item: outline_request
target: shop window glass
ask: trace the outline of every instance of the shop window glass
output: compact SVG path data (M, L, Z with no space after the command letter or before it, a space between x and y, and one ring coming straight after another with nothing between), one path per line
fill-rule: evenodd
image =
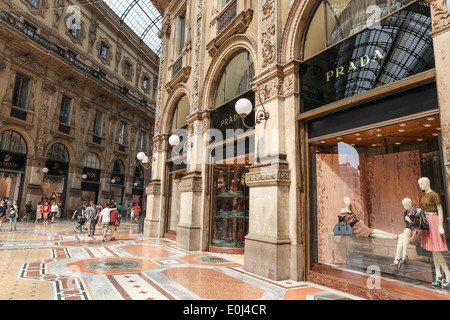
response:
M22 109L26 109L27 103L28 94L31 80L27 77L20 75L22 74L17 74L16 76L14 90L13 89L12 105L14 106Z
M328 47L330 47L364 29L377 29L379 21L385 18L394 12L413 2L418 2L413 0L325 0L320 2L318 8L311 21L306 38L303 59L305 60L318 53Z
M125 172L125 168L124 163L120 160L115 160L113 166L113 172L115 173L124 174Z
M180 99L174 112L171 124L171 132L175 132L178 129L185 127L187 124L186 119L189 114L189 101L187 96L185 95Z
M306 112L321 106L366 92L424 72L433 69L435 65L433 41L431 36L432 26L429 4L423 1L417 1L404 8L399 6L402 10L396 11L386 17L376 26L365 29L348 38L347 33L338 32L342 41L312 57L301 64L300 71L302 77L300 84L302 112ZM305 49L305 54L312 55L315 49L313 40L310 40ZM314 40L314 32L307 36Z
M91 152L85 157L84 164L85 167L95 169L101 169L101 163L99 158L95 153Z
M58 143L51 146L47 153L47 159L50 160L67 163L69 162L69 154L65 146L61 144Z
M215 196L213 208L215 208L213 224L212 239L212 246L226 248L244 248L244 240L248 232L249 220L249 208L248 203L249 189L245 183L245 175L248 171L248 166L238 165L216 165L214 169L214 186Z
M178 17L178 38L177 51L177 55L180 55L182 52L185 46L185 42L186 24L186 11L179 16Z
M422 193L417 181L422 177L428 177L431 182L431 188L438 193L443 207L444 221L448 219L448 203L442 174L443 170L439 139L440 130L440 117L436 115L356 132L321 140L320 137L310 143L311 179L311 216L313 228L313 259L315 263L323 264L336 268L364 272L374 265L380 267L382 273L389 277L419 285L427 284L434 277L432 273L433 267L430 263L431 252L426 250L419 244L406 244L404 252L402 242L392 235L403 235L405 227L403 200L409 198L415 207L419 209ZM338 221L348 222L353 233L352 237L334 234ZM400 260L406 255L413 268L405 269L393 264L396 258Z
M72 99L64 95L63 95L60 108L60 122L64 124L69 124L69 120L71 109L72 103Z
M251 55L247 52L243 52L238 54L229 62L222 75L219 81L219 84L216 90L215 101L215 107L217 108L248 91L251 90L251 83L255 74L254 65Z
M103 115L101 112L97 111L96 110L94 121L94 127L93 131L94 135L99 136L101 136L101 132L102 120Z
M17 133L12 131L5 131L1 133L0 134L0 149L1 151L10 152L21 154L27 154L27 146L25 141L20 134Z

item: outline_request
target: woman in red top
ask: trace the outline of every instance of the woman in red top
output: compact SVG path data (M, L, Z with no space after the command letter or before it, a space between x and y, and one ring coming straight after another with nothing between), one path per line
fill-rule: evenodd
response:
M46 201L44 206L43 207L44 224L48 224L48 216L50 212L51 208L51 207L48 202L49 201Z
M138 223L139 216L141 209L139 205L137 203L136 206L132 209L134 209L134 214L135 222Z

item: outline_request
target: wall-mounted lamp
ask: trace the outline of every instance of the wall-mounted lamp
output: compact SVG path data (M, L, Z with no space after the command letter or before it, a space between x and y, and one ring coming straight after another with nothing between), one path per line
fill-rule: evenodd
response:
M270 116L269 112L266 112L264 105L263 105L261 97L260 97L261 105L263 110L257 110L256 106L254 109L255 113L255 122L256 122L255 126L251 127L246 124L245 122L245 118L252 112L253 108L251 101L245 98L243 98L237 101L235 107L236 112L240 115L243 124L246 128L250 129L254 129L256 126L256 124L259 124L264 120L269 120ZM261 96L261 90L260 92L260 96Z
M175 147L176 147L180 144L181 140L179 136L174 134L169 139L169 143L172 147L173 148L173 152L177 154L177 155L181 155L183 153L179 152L181 153L175 151ZM193 147L193 143L189 140L184 143L183 151L185 149L191 148Z
M83 180L86 180L88 176L85 174L83 174L82 177Z
M150 158L143 152L139 152L137 155L137 158L140 162L141 166L145 168L145 169L149 169L152 167L152 163L156 159L152 158L154 157ZM151 162L150 160L152 160L152 162Z
M44 167L42 170L43 173L46 174L50 171L49 170L47 167Z
M115 179L111 179L111 183L114 184L115 184L116 180Z

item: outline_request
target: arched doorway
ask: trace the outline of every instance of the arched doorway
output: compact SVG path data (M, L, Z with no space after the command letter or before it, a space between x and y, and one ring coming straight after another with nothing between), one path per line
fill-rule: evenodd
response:
M99 191L101 171L101 162L97 154L93 152L89 152L85 158L83 171L81 188L82 194L82 201L86 201L87 204L89 201L93 201L97 204L99 200Z
M235 110L235 103L242 98L248 98L255 106L255 96L251 86L255 72L253 60L251 54L246 51L239 51L230 58L222 72L214 92L214 110L211 114L211 126L215 131L214 138L207 149L210 159L209 173L212 183L210 187L211 197L211 214L210 251L243 253L245 237L248 233L249 223L249 190L245 183L245 175L253 162L254 144L253 130L244 127L240 117ZM251 128L254 124L254 111L246 118L246 124Z
M64 145L60 143L56 143L51 145L47 152L47 159L45 165L43 182L42 187L43 191L42 202L48 201L50 204L54 201L60 208L60 214L59 218L67 218L64 213L67 184L67 180L70 160L68 151Z
M167 151L166 168L166 178L167 176L166 192L167 196L166 201L165 233L170 236L176 236L177 226L180 220L180 209L181 203L180 201L181 195L179 187L181 180L187 169L186 162L186 156L183 149L184 142L183 142L173 150L172 149L167 141ZM178 100L172 114L170 122L170 131L169 136L175 134L183 139L187 139L187 123L186 118L189 116L190 108L189 100L187 95L182 95Z
M110 186L110 203L114 203L122 205L124 197L125 179L125 166L123 160L118 159L113 162L113 166L111 175Z
M21 135L14 131L4 131L0 133L0 177L1 181L0 186L0 199L8 199L11 203L16 199L21 206L22 193L24 181L24 176L26 165L26 159L28 151L27 144Z

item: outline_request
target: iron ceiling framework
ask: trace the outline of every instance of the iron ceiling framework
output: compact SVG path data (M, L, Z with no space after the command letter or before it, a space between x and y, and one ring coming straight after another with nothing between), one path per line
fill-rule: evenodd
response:
M161 50L161 42L158 36L158 32L161 30L162 16L155 7L151 4L150 0L103 0L120 18L120 24L125 24L133 30L139 37L141 42L147 44L159 57Z

